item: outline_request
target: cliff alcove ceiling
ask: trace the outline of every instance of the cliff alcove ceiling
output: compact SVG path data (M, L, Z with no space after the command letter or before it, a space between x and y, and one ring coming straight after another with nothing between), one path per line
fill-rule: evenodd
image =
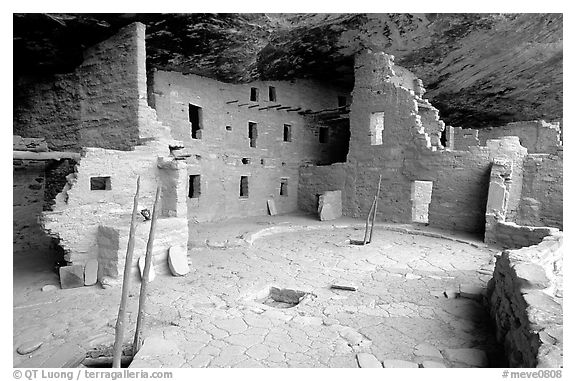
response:
M289 80L295 78L310 78L337 83L353 88L353 54L363 49L382 50L396 57L395 63L407 68L421 78L427 90L426 97L440 110L442 119L448 124L466 127L495 126L514 121L541 119L554 121L562 119L563 47L563 14L14 14L14 78L70 72L82 61L82 50L111 36L120 28L136 20L146 24L147 61L150 68L192 73L234 83L256 80Z

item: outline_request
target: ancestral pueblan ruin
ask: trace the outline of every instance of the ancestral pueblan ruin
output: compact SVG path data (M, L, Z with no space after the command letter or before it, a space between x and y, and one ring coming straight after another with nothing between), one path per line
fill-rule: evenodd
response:
M137 367L536 367L563 367L562 260L563 202L562 89L562 15L545 14L517 15L116 15L15 14L15 79L14 83L13 170L14 308L13 366L35 368L124 366ZM485 39L494 41L494 52L477 49ZM545 86L536 74L547 68ZM416 77L432 67L439 73ZM521 50L527 61L514 61ZM37 46L60 53L50 56ZM493 84L508 69L506 80Z

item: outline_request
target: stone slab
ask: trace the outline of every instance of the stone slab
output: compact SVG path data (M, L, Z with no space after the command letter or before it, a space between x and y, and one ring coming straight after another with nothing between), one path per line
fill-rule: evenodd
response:
M169 248L168 261L169 268L171 272L174 276L184 276L189 273L190 269L188 263L187 248L180 246L173 246Z
M472 348L461 348L459 349L448 349L444 351L447 360L454 362L460 362L471 366L480 367L488 367L488 360L487 356L485 352L481 350Z
M60 267L59 271L61 287L63 289L75 288L84 286L84 265L73 265L71 266L66 266Z
M384 368L419 368L418 364L412 362L401 360L391 359L387 359L383 361Z
M18 346L17 351L18 354L25 355L33 352L40 348L42 346L43 342L38 340L33 340L22 343Z
M55 285L46 285L41 288L41 291L46 292L54 291L58 289L59 289L59 287Z
M267 200L267 204L269 213L271 216L277 215L277 211L274 200Z
M138 261L138 265L140 273L141 279L145 278L144 277L145 260L145 256L141 256ZM151 282L155 279L156 275L153 260L150 264L149 277L148 281Z
M373 355L369 353L359 353L358 352L357 357L358 364L360 368L381 368L383 367L381 362Z
M318 213L321 221L332 220L342 217L342 200L341 191L337 190L338 191L329 191L325 192L319 196Z
M97 280L98 268L98 263L97 259L91 259L86 262L84 269L84 283L86 286L90 286L96 284Z

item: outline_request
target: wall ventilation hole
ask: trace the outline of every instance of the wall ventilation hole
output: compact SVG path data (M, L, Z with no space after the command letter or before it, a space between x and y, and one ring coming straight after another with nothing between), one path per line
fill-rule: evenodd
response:
M91 177L90 180L90 190L111 190L111 179L108 175L108 177Z
M245 165L250 164L250 159L248 158L242 158L242 163Z

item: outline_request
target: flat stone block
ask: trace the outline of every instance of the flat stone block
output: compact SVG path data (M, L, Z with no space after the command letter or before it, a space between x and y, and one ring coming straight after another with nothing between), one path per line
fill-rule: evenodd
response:
M267 204L269 213L271 216L277 215L277 211L274 200L267 200Z
M381 362L373 355L369 353L359 353L358 352L357 357L358 364L360 368L381 368L383 367Z
M86 286L90 286L96 284L97 280L98 266L98 262L96 259L92 259L88 261L87 261L84 268L84 283Z
M169 268L171 272L174 276L183 276L189 273L190 269L188 263L187 248L180 246L173 246L169 248L168 260Z
M401 360L392 359L388 359L383 361L384 368L419 368L418 364L412 362Z
M75 288L84 286L84 265L73 265L71 266L64 266L59 269L61 288L64 289Z
M445 350L446 359L453 362L460 362L471 366L480 367L488 367L488 359L484 351L478 349L468 348L462 348L460 349L449 349Z
M28 341L23 343L18 346L17 351L18 354L25 355L31 353L35 351L41 347L43 343L42 341L34 340L30 341Z
M46 292L54 291L58 289L59 289L59 287L55 285L46 285L41 288L41 291Z

